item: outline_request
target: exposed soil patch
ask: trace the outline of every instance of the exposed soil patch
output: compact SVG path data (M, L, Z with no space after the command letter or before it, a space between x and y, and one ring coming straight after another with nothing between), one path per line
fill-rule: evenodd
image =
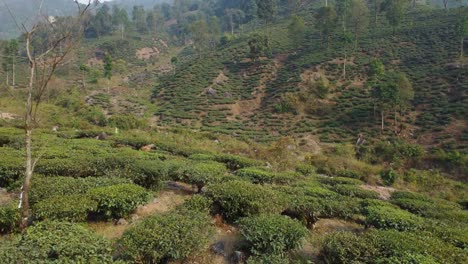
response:
M368 190L374 191L378 193L379 193L379 198L383 200L387 200L390 199L392 193L396 191L396 189L389 187L379 186L365 185L361 185L361 188Z
M156 56L160 54L161 53L159 49L156 47L146 47L139 50L137 50L135 54L137 58L144 60L147 60L154 56Z
M315 225L315 227L312 233L322 235L340 231L342 231L359 232L364 230L364 227L354 222L337 219L320 219Z
M14 200L14 194L10 193L8 193L6 189L0 188L0 205L3 205L8 204Z
M0 119L7 120L11 120L18 119L19 117L18 115L11 113L4 112L0 112Z

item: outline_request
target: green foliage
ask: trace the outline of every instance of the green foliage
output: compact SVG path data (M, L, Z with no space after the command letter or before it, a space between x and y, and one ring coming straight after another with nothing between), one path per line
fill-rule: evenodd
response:
M246 157L234 155L226 154L221 154L216 157L216 161L225 163L227 167L231 170L237 170L242 168L260 166L264 164L261 161L252 159Z
M110 54L106 54L104 60L104 69L103 76L108 79L110 80L112 76L113 63L112 58Z
M404 231L417 230L421 228L423 223L423 219L406 211L389 206L372 205L365 208L366 224L374 226L380 229L394 229L400 231Z
M257 34L253 34L248 42L248 43L250 50L250 56L254 62L255 61L259 59L259 58L263 56L267 56L270 54L271 50L269 37L267 36Z
M325 184L333 186L337 185L341 185L345 184L350 185L362 185L363 183L363 182L357 179L342 177L323 177L319 178L319 181Z
M180 212L176 211L161 215L150 216L124 232L122 237L118 242L118 252L119 258L127 261L149 263L159 263L166 260L176 260L183 259L195 252L204 249L211 236L212 230L208 215L203 212L183 210Z
M371 62L369 66L369 70L368 75L371 77L378 78L384 75L385 71L385 67L380 59L376 58L374 58Z
M283 213L297 219L309 228L313 228L315 223L321 218L333 218L348 219L360 212L359 211L359 201L355 199L337 195L337 194L325 189L315 188L311 189L310 187L302 189L297 187L292 190L286 191L289 195L289 201L287 209Z
M217 206L225 218L230 221L234 221L242 217L256 215L263 213L278 213L284 210L285 205L285 201L281 194L275 191L270 186L262 186L243 181L230 181L219 184L210 185L206 195L213 200L215 208Z
M135 115L125 114L121 114L119 115L115 115L109 118L108 123L109 126L116 127L120 129L128 130L131 129L144 128L146 125L144 120L136 118Z
M20 178L23 173L24 161L22 152L12 148L8 147L2 147L0 150L0 156L2 156L2 159L0 159L0 187L8 187Z
M212 203L212 201L206 197L205 197L201 195L195 195L190 198L190 199L186 200L183 204L176 208L180 211L187 210L196 211L209 213Z
M10 203L12 204L2 205L0 207L0 234L10 233L11 232L16 231L16 230L19 226L19 224L21 220L21 216L20 211L15 205L16 204Z
M354 197L366 199L366 198L373 199L377 199L380 195L376 192L368 190L365 190L358 186L345 184L338 184L332 187L332 189L336 192L343 195L351 197Z
M227 170L224 164L216 162L203 162L201 163L195 163L187 173L186 177L184 180L189 183L197 186L199 192L201 192L202 188L207 184L220 182L222 178L227 172Z
M413 193L405 192L394 192L392 195L392 202L396 204L402 208L420 216L442 220L454 222L459 222L463 223L468 221L468 213L462 209L462 208L459 204L440 199L431 198L423 195Z
M387 169L389 170L385 170L381 171L380 176L382 179L384 183L384 184L389 186L393 185L398 177L397 173L392 169Z
M97 210L97 202L90 199L92 198L85 195L67 195L65 196L53 196L47 199L41 200L34 205L34 209L33 213L35 218L42 220L57 220L75 222L83 222L87 220L89 213Z
M79 225L52 221L45 221L29 227L19 240L15 240L8 244L0 245L0 259L2 259L2 263L92 263L112 263L112 258L110 246L110 242Z
M464 251L422 232L414 233L410 232L382 231L373 230L361 234L357 234L349 232L337 232L330 235L325 239L321 253L327 263L401 263L399 262L387 262L391 259L397 259L403 263L435 263L465 263L468 259L467 255ZM417 259L423 262L404 262L404 260Z
M110 186L120 184L130 183L129 179L97 177L80 178L62 177L44 177L39 175L35 175L32 180L31 188L29 197L31 205L53 197L64 197L70 195L85 195L91 188Z
M258 183L262 184L267 183L272 183L275 177L274 173L266 170L262 168L248 167L249 168L244 168L237 171L236 170L236 175L241 177L244 178L248 179L254 183Z
M299 47L301 44L304 38L305 23L303 18L295 15L291 18L291 22L288 26L288 35L290 40L291 40L295 47Z
M262 215L258 216L244 218L239 221L240 231L243 237L247 242L251 252L255 255L271 254L274 255L281 255L290 250L297 248L301 245L302 240L308 233L307 229L301 225L298 221L292 219L286 216L276 215Z
M89 192L90 197L98 203L96 212L107 219L126 217L127 216L140 205L145 203L150 199L151 194L143 188L139 186L130 184L121 184L105 187L100 187L92 189Z

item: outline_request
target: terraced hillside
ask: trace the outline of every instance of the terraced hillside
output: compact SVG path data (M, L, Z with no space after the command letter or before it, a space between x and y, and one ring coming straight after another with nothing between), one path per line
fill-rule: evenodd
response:
M360 38L358 48L351 52L347 65L346 77L342 76L343 60L343 43L337 36L333 37L329 48L324 47L314 26L313 15L316 10L308 10L305 39L299 48L294 48L288 39L287 25L290 20L284 20L271 28L271 55L255 62L250 59L248 41L250 36L244 35L210 52L206 52L202 59L194 58L179 67L175 75L161 80L154 90L153 98L157 106L161 124L179 124L184 126L199 127L204 130L238 134L253 138L271 139L283 135L314 135L324 142L338 142L354 140L359 132L364 132L370 138L379 134L380 115L375 114L371 87L367 86L369 64L375 58L382 60L387 70L403 71L409 78L415 91L415 97L403 121L404 125L398 133L406 139L428 145L436 145L454 149L466 149L467 130L466 125L466 94L468 79L466 61L459 60L459 42L454 28L459 10L446 11L416 11L407 15L401 27L392 36L392 30L382 17L379 24ZM312 95L309 89L320 79L326 79L329 84L328 93L322 98ZM384 132L392 135L392 128ZM389 115L387 123L393 124Z

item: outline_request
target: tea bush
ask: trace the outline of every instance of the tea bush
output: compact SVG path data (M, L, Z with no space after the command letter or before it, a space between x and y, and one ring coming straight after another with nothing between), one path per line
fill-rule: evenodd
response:
M320 177L319 180L321 183L329 185L347 184L350 185L359 185L364 184L363 182L357 179L341 177Z
M38 202L55 196L62 196L78 194L86 194L91 188L108 186L120 184L131 183L131 181L127 179L117 178L95 177L82 178L60 177L47 177L35 175L32 180L30 194L30 203L33 205Z
M224 217L230 221L234 221L242 217L261 214L262 213L278 213L284 210L286 205L286 201L281 193L273 190L271 187L267 186L256 185L248 182L236 180L237 181L229 181L218 184L210 185L206 195L213 200L215 206L217 206Z
M275 177L274 173L266 170L262 168L248 167L247 168L243 168L236 171L236 175L249 180L254 183L258 183L262 184L267 183L272 183Z
M227 172L227 170L224 164L216 162L202 162L200 163L196 163L191 166L191 169L187 173L186 178L183 180L186 182L197 186L198 192L201 192L202 188L207 184L220 182L222 178Z
M286 216L276 215L261 215L259 216L247 217L242 219L239 221L240 231L244 239L247 242L251 252L255 255L271 254L274 255L282 255L287 251L297 248L301 245L302 241L308 233L308 230L297 221Z
M468 257L464 251L440 240L426 233L420 232L416 233L408 232L400 232L393 230L382 231L374 230L365 233L357 234L349 232L337 232L327 236L323 244L321 254L327 263L380 263L379 260L386 264L389 259L411 259L411 256L426 261L435 260L435 263L458 263L460 264L468 262ZM421 263L419 262L401 262L404 263ZM423 259L421 256L427 256ZM400 262L391 262L395 264Z
M19 227L19 224L21 220L21 215L20 211L14 203L10 203L12 204L2 205L0 207L0 234L3 234L13 232Z
M33 212L35 218L42 220L59 220L75 222L82 222L87 220L89 213L97 210L97 202L92 200L86 195L66 195L64 196L53 196L49 198L41 200L34 205Z
M260 161L241 156L234 155L228 154L223 154L221 155L216 156L216 161L225 163L227 167L231 170L237 170L242 168L251 167L261 166L264 164Z
M53 221L44 221L28 228L26 232L22 234L20 238L0 246L0 258L2 262L7 264L20 263L113 263L110 246L110 242L79 225Z
M403 231L416 230L421 228L423 224L423 219L406 211L396 208L389 206L384 206L372 205L365 208L366 224L374 226L380 229L394 229L399 231Z
M0 187L8 187L16 181L23 175L24 171L24 156L22 152L18 150L8 147L2 147L0 150L0 156L2 157L0 160Z
M126 230L121 239L117 242L118 250L117 254L120 259L127 261L142 263L160 263L163 261L183 259L193 253L201 250L205 248L211 236L212 229L208 215L206 213L193 210L183 210L180 212L176 210L167 214L150 216L127 230Z
M151 195L147 190L139 186L131 184L121 184L104 187L100 187L92 189L89 192L90 198L98 203L96 212L101 216L108 219L126 217L139 206L147 202Z
M375 199L379 198L379 194L376 192L368 190L365 190L359 187L360 186L342 184L338 184L334 186L333 186L332 190L342 195L351 197L355 197L364 199L368 198L369 199Z

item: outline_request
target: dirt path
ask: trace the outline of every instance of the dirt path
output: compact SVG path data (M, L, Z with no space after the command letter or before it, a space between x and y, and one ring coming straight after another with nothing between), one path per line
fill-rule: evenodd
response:
M379 193L379 198L383 200L389 200L393 192L398 191L395 189L390 187L380 186L365 185L361 185L361 188L368 190L374 191L378 193Z

